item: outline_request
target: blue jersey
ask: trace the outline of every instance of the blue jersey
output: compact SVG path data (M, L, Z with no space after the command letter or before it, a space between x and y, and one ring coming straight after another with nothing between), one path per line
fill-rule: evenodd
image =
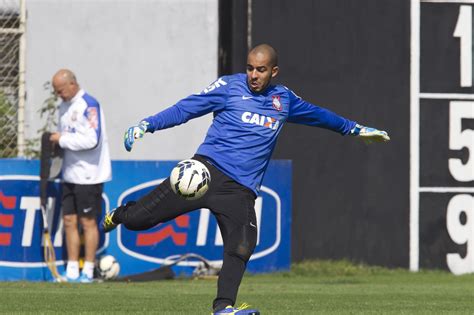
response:
M260 186L265 172L276 144L278 136L285 122L302 124L324 128L346 135L355 127L356 122L344 118L324 108L314 105L303 100L286 87L279 85L271 85L261 93L252 93L247 84L247 78L244 73L221 77L200 93L185 98L174 105L155 115L144 119L149 123L148 132L172 127L186 122L191 119L213 112L214 118L204 141L197 150L197 154L208 157L211 163L232 179L249 188L258 195Z

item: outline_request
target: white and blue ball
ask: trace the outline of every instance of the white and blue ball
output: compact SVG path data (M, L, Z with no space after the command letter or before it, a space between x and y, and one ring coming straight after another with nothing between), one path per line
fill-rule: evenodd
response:
M98 266L99 268L100 275L103 279L108 280L114 279L119 275L120 271L120 266L114 256L110 255L105 255L100 258Z
M173 169L170 176L170 181L173 192L187 200L193 200L201 198L208 190L211 179L209 170L204 164L199 161L192 159L188 159L179 162Z

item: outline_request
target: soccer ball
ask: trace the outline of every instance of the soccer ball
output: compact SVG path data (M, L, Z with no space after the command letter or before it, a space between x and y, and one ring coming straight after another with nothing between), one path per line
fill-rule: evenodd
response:
M209 171L203 163L193 159L188 159L179 162L173 169L170 176L170 181L173 192L187 200L194 200L202 197L208 190L211 179Z
M99 261L99 272L101 277L106 280L110 280L116 278L118 275L120 271L120 266L114 256L110 255L106 255L106 256L101 257Z

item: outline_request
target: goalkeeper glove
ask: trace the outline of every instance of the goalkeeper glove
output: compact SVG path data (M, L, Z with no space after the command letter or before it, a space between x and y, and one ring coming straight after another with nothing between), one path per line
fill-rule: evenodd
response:
M129 128L128 129L125 133L124 136L124 145L126 150L130 152L134 143L136 139L141 139L148 130L149 123L145 121L141 121L137 126L133 126Z
M390 140L390 138L387 133L386 131L377 130L377 129L356 124L356 126L352 129L350 134L354 136L360 137L366 144L370 144L376 142L386 142Z

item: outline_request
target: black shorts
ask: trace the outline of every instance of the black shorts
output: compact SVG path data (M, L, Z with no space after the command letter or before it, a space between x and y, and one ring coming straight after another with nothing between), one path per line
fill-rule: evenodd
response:
M103 184L84 185L68 183L62 183L62 193L61 206L63 215L77 214L78 216L91 217L97 218L101 213L102 196L103 188Z

